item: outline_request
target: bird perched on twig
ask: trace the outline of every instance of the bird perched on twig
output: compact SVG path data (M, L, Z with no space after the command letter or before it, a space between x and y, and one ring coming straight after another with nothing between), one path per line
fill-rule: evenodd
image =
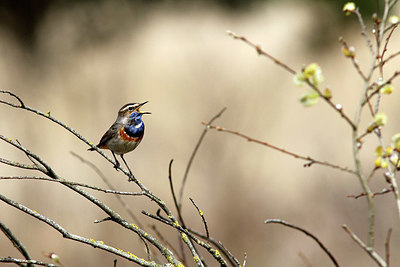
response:
M115 155L115 154L120 155L131 175L133 175L123 156L125 154L135 149L141 141L144 135L145 126L142 120L142 115L147 114L152 114L149 112L141 112L140 108L149 101L141 103L130 103L125 105L118 111L118 115L116 120L108 130L102 137L97 147L101 149L110 149L115 160L115 164L114 168L118 169L120 165ZM89 150L96 150L92 146Z

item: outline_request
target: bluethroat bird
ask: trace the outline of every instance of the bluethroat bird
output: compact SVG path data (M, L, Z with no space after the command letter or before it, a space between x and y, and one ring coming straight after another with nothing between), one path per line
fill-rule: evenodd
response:
M120 165L115 155L115 154L120 155L131 175L133 175L123 156L125 154L135 149L141 141L144 135L145 126L142 120L142 115L147 114L152 114L149 112L141 112L140 108L149 101L141 103L130 103L125 105L118 111L118 115L116 120L108 130L102 137L97 147L103 149L108 149L111 151L116 163L115 167L117 170ZM92 152L95 148L90 148Z

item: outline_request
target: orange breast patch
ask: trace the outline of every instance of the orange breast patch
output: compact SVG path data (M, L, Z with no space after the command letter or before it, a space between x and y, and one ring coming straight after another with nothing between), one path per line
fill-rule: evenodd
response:
M119 134L122 140L129 142L134 141L136 142L142 139L142 137L132 137L127 134L125 130L125 127L123 127L119 130Z

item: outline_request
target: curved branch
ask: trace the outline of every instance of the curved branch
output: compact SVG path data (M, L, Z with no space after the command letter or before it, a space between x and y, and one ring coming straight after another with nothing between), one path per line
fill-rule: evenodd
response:
M315 241L316 241L323 251L328 255L332 262L335 266L339 266L335 258L331 253L323 244L318 238L311 233L304 229L298 226L294 225L282 220L278 219L268 219L263 223L268 224L274 223L279 224L281 224L288 227L302 232L313 239Z

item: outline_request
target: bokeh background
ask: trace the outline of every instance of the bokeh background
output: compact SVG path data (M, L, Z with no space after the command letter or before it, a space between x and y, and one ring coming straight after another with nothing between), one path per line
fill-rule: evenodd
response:
M18 94L27 105L52 114L95 143L114 121L120 107L129 102L150 101L143 109L153 114L145 117L146 133L141 145L126 157L136 176L149 188L173 207L168 181L168 164L172 158L175 187L179 189L187 162L203 129L201 121L207 121L226 106L226 111L216 124L271 143L297 153L353 168L351 149L351 131L344 121L322 101L312 108L304 108L297 99L305 89L294 86L291 75L244 44L228 36L225 30L231 30L250 39L296 70L312 62L319 62L325 77L324 85L332 89L334 101L343 105L346 113L353 119L362 83L352 65L342 54L338 38L342 36L357 48L357 55L363 70L367 70L370 58L355 17L345 17L341 10L343 1L61 1L0 1L0 87ZM278 225L264 225L264 219L279 218L301 226L315 234L331 251L342 266L375 266L373 261L349 237L340 226L345 223L365 241L367 234L367 212L365 199L354 200L346 196L362 192L357 177L321 166L303 167L304 162L228 134L209 131L193 164L185 192L183 206L187 224L201 231L204 226L188 198L192 197L205 214L211 235L222 242L241 261L247 252L247 266L306 266L299 253L303 254L313 266L331 266L329 260L315 242L301 233ZM47 161L61 176L74 181L106 187L94 171L71 154L71 150L96 164L119 190L134 191L138 188L96 153L87 151L87 146L51 122L27 112L0 105L0 133L21 143ZM95 239L145 257L141 241L133 234L110 222L93 225L93 220L105 218L105 214L76 194L55 183L32 181L3 181L0 185L1 193L51 218L73 233ZM62 238L55 230L1 202L0 220L10 228L26 247L34 259L46 261L43 253L56 252L66 266L112 266L115 257L103 251ZM399 223L392 195L376 197L376 250L384 257L384 243L388 229L393 228L391 243L391 259L394 266L400 262L400 244ZM394 93L382 100L382 110L388 114L389 122L383 131L387 143L393 134L400 131L398 98L400 84L396 80ZM177 244L177 236L166 227L139 214L143 210L155 213L157 207L146 199L138 197L124 197L144 225L156 224L172 244ZM374 150L378 143L375 137L368 136L362 152L363 167L367 173L373 168ZM4 143L0 143L0 157L28 163L24 155ZM129 218L114 196L91 192L124 217ZM0 256L21 257L6 237L0 234ZM34 174L0 164L0 176ZM388 186L379 171L371 182L372 189L377 192ZM376 1L359 1L366 20L370 18ZM393 52L400 47L400 35L395 31L388 52ZM399 64L398 58L387 66L387 77ZM370 119L365 111L362 125L367 126ZM118 267L132 264L119 258ZM7 95L0 95L2 99L12 100Z

